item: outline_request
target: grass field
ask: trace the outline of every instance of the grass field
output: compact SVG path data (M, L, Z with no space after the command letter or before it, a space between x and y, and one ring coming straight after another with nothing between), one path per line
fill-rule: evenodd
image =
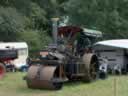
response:
M22 79L25 74L26 73L8 73L5 77L4 79L0 80L0 96L114 96L114 80L116 80L117 84L116 86L117 90L117 96L128 96L128 76L120 76L116 77L112 76L109 76L109 78L105 80L98 80L95 82L88 84L80 82L68 83L64 84L64 88L63 86L62 90L57 91L43 90L38 90L28 89L26 85L24 80Z

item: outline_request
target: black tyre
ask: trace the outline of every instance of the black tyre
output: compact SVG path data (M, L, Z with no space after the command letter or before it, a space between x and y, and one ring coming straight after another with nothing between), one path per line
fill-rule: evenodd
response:
M58 90L62 89L63 83L53 83L54 89L54 90Z
M99 74L99 78L102 79L106 79L107 77L107 73L100 71Z

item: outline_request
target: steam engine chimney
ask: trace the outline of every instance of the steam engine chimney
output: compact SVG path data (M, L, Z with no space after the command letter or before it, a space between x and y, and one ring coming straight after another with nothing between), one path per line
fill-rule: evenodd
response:
M53 38L53 43L56 44L57 44L57 39L58 27L58 22L59 18L53 18L51 19L52 21L52 30L53 28L52 32Z

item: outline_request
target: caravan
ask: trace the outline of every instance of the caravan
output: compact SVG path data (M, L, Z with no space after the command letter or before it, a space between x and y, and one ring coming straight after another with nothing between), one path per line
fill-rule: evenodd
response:
M27 68L25 66L27 65L28 51L28 47L27 43L23 42L1 42L0 45L0 50L4 50L11 49L17 50L17 58L11 61L12 65L13 63L15 67L17 69Z

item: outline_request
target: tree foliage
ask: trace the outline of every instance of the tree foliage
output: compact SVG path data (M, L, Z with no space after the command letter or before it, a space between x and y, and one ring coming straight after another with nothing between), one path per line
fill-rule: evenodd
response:
M126 11L128 3L128 0L79 0L79 2L76 0L69 0L65 6L65 10L69 11L68 12L68 16L70 17L70 23L73 24L90 28L95 29L102 30L100 31L104 32L106 39L123 38L127 38L128 36L128 34L126 34L128 30L128 19L127 14L128 16L128 11Z
M128 4L128 0L76 0L1 0L0 3L0 35L0 41L21 41L25 40L31 46L30 50L35 50L40 48L40 49L47 44L50 40L49 33L52 31L51 26L51 18L54 17L58 17L62 20L66 20L67 19L63 17L69 17L68 25L73 25L85 27L102 31L104 34L104 39L128 38L128 10L127 12Z
M26 42L27 42L30 47L29 48L30 51L37 50L39 50L42 46L42 44L40 40L40 34L39 36L38 31L29 30L25 30L27 31L21 32L19 34L19 41Z
M22 32L24 30L25 26L25 20L23 16L19 13L17 11L15 8L11 8L11 7L6 8L0 7L0 35L1 33L0 37L1 41L16 41L17 39L17 32Z

